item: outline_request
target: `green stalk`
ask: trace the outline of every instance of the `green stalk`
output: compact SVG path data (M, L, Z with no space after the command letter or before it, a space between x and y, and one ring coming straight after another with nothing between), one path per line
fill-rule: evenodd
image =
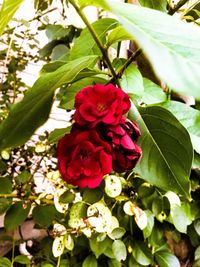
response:
M100 39L96 33L93 27L90 23L87 18L83 12L76 4L74 0L69 0L69 1L73 6L87 27L92 36L100 50L107 65L119 88L120 87L121 87L116 73L108 56L107 51L107 50L102 43Z

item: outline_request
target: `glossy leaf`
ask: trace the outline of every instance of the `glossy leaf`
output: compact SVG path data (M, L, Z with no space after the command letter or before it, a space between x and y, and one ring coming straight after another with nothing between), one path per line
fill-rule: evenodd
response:
M193 156L193 150L189 136L186 130L172 114L166 110L160 107L149 107L140 109L141 116L137 109L133 106L130 113L130 118L134 120L139 126L142 133L138 143L142 147L143 155L141 161L134 170L141 175L141 177L150 183L166 191L173 191L179 194L189 197L190 187L189 178Z
M71 126L69 127L56 129L51 132L48 137L48 143L53 144L51 143L55 143L59 140L66 134L70 133L71 129Z
M8 258L4 257L0 257L0 267L11 267L11 263L12 264L10 260Z
M140 100L139 101L140 103L144 103L149 105L150 104L156 104L167 100L166 94L163 91L161 87L154 83L150 80L146 78L143 78L143 83L144 91Z
M144 91L143 80L142 76L140 72L137 67L133 64L132 64L128 66L128 67L124 72L122 76L121 82L121 86L125 92L126 91L129 95L142 95L143 91Z
M121 260L125 260L127 256L127 253L125 244L120 240L115 240L112 245L112 250L114 255L117 261L118 259L119 263Z
M1 36L3 32L5 27L6 27L8 23L12 18L15 13L20 6L24 0L14 0L16 1L10 0L4 0L0 11L0 34Z
M185 104L175 101L169 101L159 104L160 105L168 110L173 113L173 114L182 124L188 131L190 135L193 146L195 150L199 153L200 153L200 111L188 106Z
M52 105L54 93L55 89L56 89L62 85L72 82L79 73L85 68L89 67L94 64L96 60L96 56L87 56L70 62L62 66L53 72L42 75L35 83L31 89L27 91L27 92L23 99L13 107L8 116L0 125L0 148L10 147L14 147L22 144L27 141L37 128L43 124L47 119Z
M139 0L139 2L142 6L158 10L165 11L166 11L167 4L168 4L167 0Z
M133 249L133 250L132 254L135 260L140 264L146 266L151 264L152 260L152 256L150 251L148 247L147 248L145 244L144 246L144 243L137 241L139 242L135 242Z
M122 26L119 26L117 27L111 31L111 32L108 36L107 45L108 47L117 42L123 41L124 40L128 40L132 39L132 36L129 34L127 32Z
M24 222L27 217L30 210L30 205L29 203L26 207L22 206L24 205L22 201L18 201L20 202L17 202L10 207L5 216L4 222L5 228L9 231L15 230L16 228Z
M177 92L195 96L196 98L200 99L199 84L200 62L200 32L197 27L170 16L162 12L139 6L117 2L113 0L102 0L102 7L114 13L119 19L123 26L143 50L149 59L156 73L160 79L167 83L169 87L173 88Z
M177 258L172 254L167 251L159 251L155 253L155 257L158 264L163 267L180 267L180 264Z
M76 40L73 47L72 47L70 55L70 59L74 59L78 58L82 56L91 55L101 55L101 52L98 47L91 34L87 28L85 28L81 33L80 37L76 39ZM100 19L92 24L93 27L100 40L104 43L106 42L106 32L113 29L114 28L120 24L114 19L108 18L104 18L106 19Z
M150 210L146 210L145 212L147 216L147 225L145 229L143 230L143 234L145 239L149 237L151 235L154 225L154 216Z

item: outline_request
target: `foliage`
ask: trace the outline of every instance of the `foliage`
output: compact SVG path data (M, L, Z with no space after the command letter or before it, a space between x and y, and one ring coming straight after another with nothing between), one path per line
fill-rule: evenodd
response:
M183 6L187 1L181 1L173 6L172 1L161 0L157 1L140 0L137 6L130 1L104 0L79 0L57 1L62 7L62 17L70 16L69 8L73 7L86 26L83 30L75 25L68 25L64 19L62 24L49 22L48 15L55 9L50 9L53 1L35 0L35 9L36 15L31 21L15 20L18 24L14 26L9 23L22 1L3 1L0 13L1 52L0 57L2 62L0 123L0 214L4 214L4 225L6 233L1 235L1 241L12 242L12 257L9 253L0 257L0 266L113 266L157 266L166 267L179 266L188 262L198 267L200 263L200 223L199 200L200 156L200 119L199 102L200 98L199 85L200 61L199 1ZM141 135L137 142L142 150L142 158L135 168L121 173L114 171L104 176L100 185L96 189L76 187L65 182L58 171L56 157L57 142L66 134L73 133L73 117L64 127L40 134L36 139L34 134L38 127L45 123L55 102L63 109L72 110L77 93L83 88L97 83L104 85L111 83L123 89L130 97L132 105L127 117L140 127ZM45 232L42 240L36 240L31 250L32 258L19 254L15 247L20 247L21 237L13 238L9 231L17 232L20 225L23 237L23 226L29 219L34 220L35 229ZM43 61L43 65L38 78L31 88L21 80L21 76L29 63ZM38 21L36 32L45 31L49 42L41 49L35 34L31 29L31 22ZM86 6L98 7L98 20L91 24L84 12ZM38 192L35 185L39 173L41 181L45 179L51 189ZM122 48L124 43L128 44L127 56L121 57ZM22 40L26 40L28 48L20 44ZM193 103L192 108L188 102L192 97ZM111 12L105 18L105 11Z

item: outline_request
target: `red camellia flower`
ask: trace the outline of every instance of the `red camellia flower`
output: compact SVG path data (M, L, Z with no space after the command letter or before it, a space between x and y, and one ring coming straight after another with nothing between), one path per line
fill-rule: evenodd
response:
M110 124L115 125L119 123L121 119L123 114L127 113L131 105L130 100L128 95L120 89L111 84L106 85L96 84L97 85L85 87L81 91L76 94L75 101L75 108L76 110L74 116L75 122L81 125L87 125L91 128L96 126L97 123L102 122L106 124Z
M101 182L104 175L109 173L112 169L112 156L111 147L108 143L101 140L98 133L95 130L92 129L88 130L74 130L69 134L66 135L59 141L57 151L58 164L58 168L64 180L68 183L82 188L86 187L93 188L97 187Z
M139 129L137 125L129 120L124 118L122 118L120 123L116 125L107 125L105 129L102 128L100 131L102 132L105 137L106 140L112 145L113 151L113 170L117 171L118 172L124 172L133 169L139 160L142 154L141 148L133 142L136 142L138 138L141 134Z

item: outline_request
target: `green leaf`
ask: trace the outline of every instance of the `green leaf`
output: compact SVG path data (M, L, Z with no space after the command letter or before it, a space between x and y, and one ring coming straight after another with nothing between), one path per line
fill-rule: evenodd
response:
M47 120L52 104L55 89L56 89L62 85L72 82L81 71L85 68L89 67L95 63L97 58L96 56L88 56L86 57L77 59L66 64L57 69L56 71L42 75L35 83L31 89L27 91L25 96L22 101L16 104L12 109L10 113L7 118L1 123L0 128L0 148L15 147L22 144L27 141L37 128L43 124Z
M11 177L9 176L5 176L7 177L0 177L0 194L8 194L12 193L12 184Z
M138 124L142 133L138 143L141 147L143 152L141 162L136 166L135 171L141 175L141 177L150 183L166 191L173 191L179 194L189 197L190 187L189 178L193 156L193 150L189 135L185 129L173 115L168 111L160 107L149 107L140 109L141 116L135 106L132 106L129 117Z
M75 194L70 191L66 191L60 196L59 201L59 202L64 203L72 203L73 202L75 198Z
M92 204L98 202L103 196L103 190L102 192L101 188L96 188L95 190L87 188L85 188L83 192L83 201L86 201L84 202Z
M95 259L94 255L89 255L84 261L82 267L97 267L98 265L96 258Z
M49 227L52 222L55 216L56 212L56 210L54 206L36 206L33 210L32 214L34 221L41 225Z
M0 198L0 215L4 214L8 209L11 205L12 203L12 198L8 199L2 198Z
M172 219L172 221L175 227L179 232L183 233L187 233L187 226L191 224L194 219L193 217L189 203L182 203L181 206L177 205L175 205L171 206L171 210L170 214Z
M98 47L91 34L87 28L85 28L81 33L80 37L76 39L76 40L72 49L70 53L70 59L74 59L78 58L82 56L91 55L101 55L101 52ZM92 24L94 30L103 44L106 42L106 32L118 26L119 24L115 19L107 18L103 19L100 19Z
M0 257L0 267L11 267L11 265L12 265L10 260L8 258L4 257Z
M93 237L89 240L90 247L96 258L97 258L102 254L106 252L107 248L111 247L112 243L112 241L107 237L102 241L98 241L98 237L95 236Z
M67 28L65 28L61 25L54 25L48 24L46 28L46 32L45 32L50 41L54 40L58 40L64 37L68 34L69 29Z
M138 242L134 242L136 243L134 244L132 254L136 261L140 264L146 266L151 264L152 260L152 256L150 251L148 247L143 243L139 241Z
M167 9L167 4L168 4L167 0L139 0L139 2L142 6L158 10L163 11L167 12L165 11L167 11L166 7Z
M18 9L23 1L24 0L14 0L16 1L10 0L4 0L0 11L0 34L1 36L3 32L8 23L12 18L15 13Z
M115 257L117 261L126 260L127 254L126 247L124 243L120 240L115 240L112 245L112 250Z
M162 102L167 100L166 94L163 91L161 87L146 78L143 78L143 81L144 91L140 100L141 103L150 104L154 104Z
M188 106L185 104L175 101L169 101L159 104L161 106L169 110L182 124L188 131L190 135L193 146L195 150L199 153L200 153L200 111Z
M121 267L121 263L115 259L109 259L108 262L108 266L111 267ZM135 267L135 266L134 265L134 267Z
M108 47L117 42L123 41L124 40L128 40L132 39L131 35L127 33L125 29L121 26L119 26L117 27L111 31L111 32L108 36L107 45Z
M177 258L172 254L167 251L159 251L155 253L155 258L158 264L163 267L180 267L180 264Z
M128 67L124 72L122 76L121 82L121 86L125 92L126 91L130 96L133 95L137 95L141 96L143 94L144 88L143 83L143 79L141 74L137 67L133 64L132 64L128 66Z
M200 100L199 84L200 62L200 32L197 27L161 12L147 8L130 4L121 3L114 0L105 0L100 3L104 8L106 4L107 9L115 14L119 19L125 29L133 38L143 50L149 59L156 73L160 79L167 83L169 87L173 88L176 92L183 93L187 95L192 95Z
M96 83L105 84L107 83L107 80L103 77L99 76L95 76L93 77L86 77L82 79L75 82L67 87L61 99L60 107L61 107L68 110L69 109L73 109L74 107L74 100L75 96L79 90L80 91L83 88L87 86L92 85Z
M59 140L66 134L70 133L71 129L71 125L70 127L62 128L53 130L49 135L48 138L48 143L50 144L55 143Z
M154 216L150 210L145 210L145 212L147 216L147 225L145 229L143 229L143 234L145 239L149 237L151 235L154 225Z
M24 222L28 215L31 207L30 202L25 208L22 201L19 201L11 206L8 210L5 216L4 223L6 230L9 231L15 230L16 228Z
M111 232L110 237L113 239L119 239L123 237L123 236L126 232L126 230L122 227L118 227L116 228Z
M24 184L29 181L29 180L31 177L31 173L29 171L25 170L21 172L15 179L18 184Z
M23 255L19 255L15 257L14 260L16 262L22 264L28 264L26 265L30 264L30 260L27 256Z
M198 234L200 237L200 219L196 219L198 220L195 220L194 225L195 230Z

